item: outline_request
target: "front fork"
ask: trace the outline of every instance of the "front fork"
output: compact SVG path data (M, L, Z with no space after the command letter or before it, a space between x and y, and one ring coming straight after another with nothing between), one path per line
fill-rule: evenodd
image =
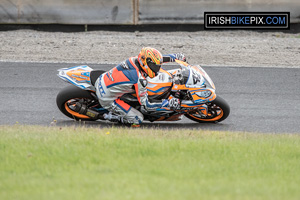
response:
M201 113L202 114L206 116L208 115L208 106L206 104L202 104L198 109Z

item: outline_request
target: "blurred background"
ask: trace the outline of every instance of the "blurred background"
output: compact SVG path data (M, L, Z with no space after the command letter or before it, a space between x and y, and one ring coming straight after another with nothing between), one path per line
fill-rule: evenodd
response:
M131 25L154 24L204 24L204 12L221 11L262 11L271 12L286 11L291 13L291 23L300 23L300 0L0 0L0 24L53 24L96 25Z

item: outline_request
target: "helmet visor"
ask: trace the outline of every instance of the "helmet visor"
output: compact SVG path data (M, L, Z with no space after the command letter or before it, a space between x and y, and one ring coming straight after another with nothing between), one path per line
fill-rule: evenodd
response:
M152 62L153 61L148 61L147 64L150 69L156 74L154 75L157 75L161 67L161 65L158 65Z

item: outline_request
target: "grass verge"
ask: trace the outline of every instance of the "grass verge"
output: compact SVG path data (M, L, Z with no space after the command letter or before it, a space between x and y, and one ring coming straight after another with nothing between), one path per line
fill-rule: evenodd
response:
M74 127L55 127L23 126L17 125L15 126L0 126L0 199L57 199L140 199L240 199L299 199L300 195L300 135L294 134L266 134L240 133L194 130L174 130L113 128L105 129Z

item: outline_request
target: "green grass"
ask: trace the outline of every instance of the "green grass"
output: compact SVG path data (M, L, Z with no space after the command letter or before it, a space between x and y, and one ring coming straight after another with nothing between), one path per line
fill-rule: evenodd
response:
M15 126L0 126L0 199L28 199L32 200L51 199L102 199L136 199L140 200L147 199L164 199L168 200L187 199L265 199L300 199L300 135L294 134L270 134L238 133L192 130L126 129L116 128L105 129L74 127L53 127L23 126L17 125Z

